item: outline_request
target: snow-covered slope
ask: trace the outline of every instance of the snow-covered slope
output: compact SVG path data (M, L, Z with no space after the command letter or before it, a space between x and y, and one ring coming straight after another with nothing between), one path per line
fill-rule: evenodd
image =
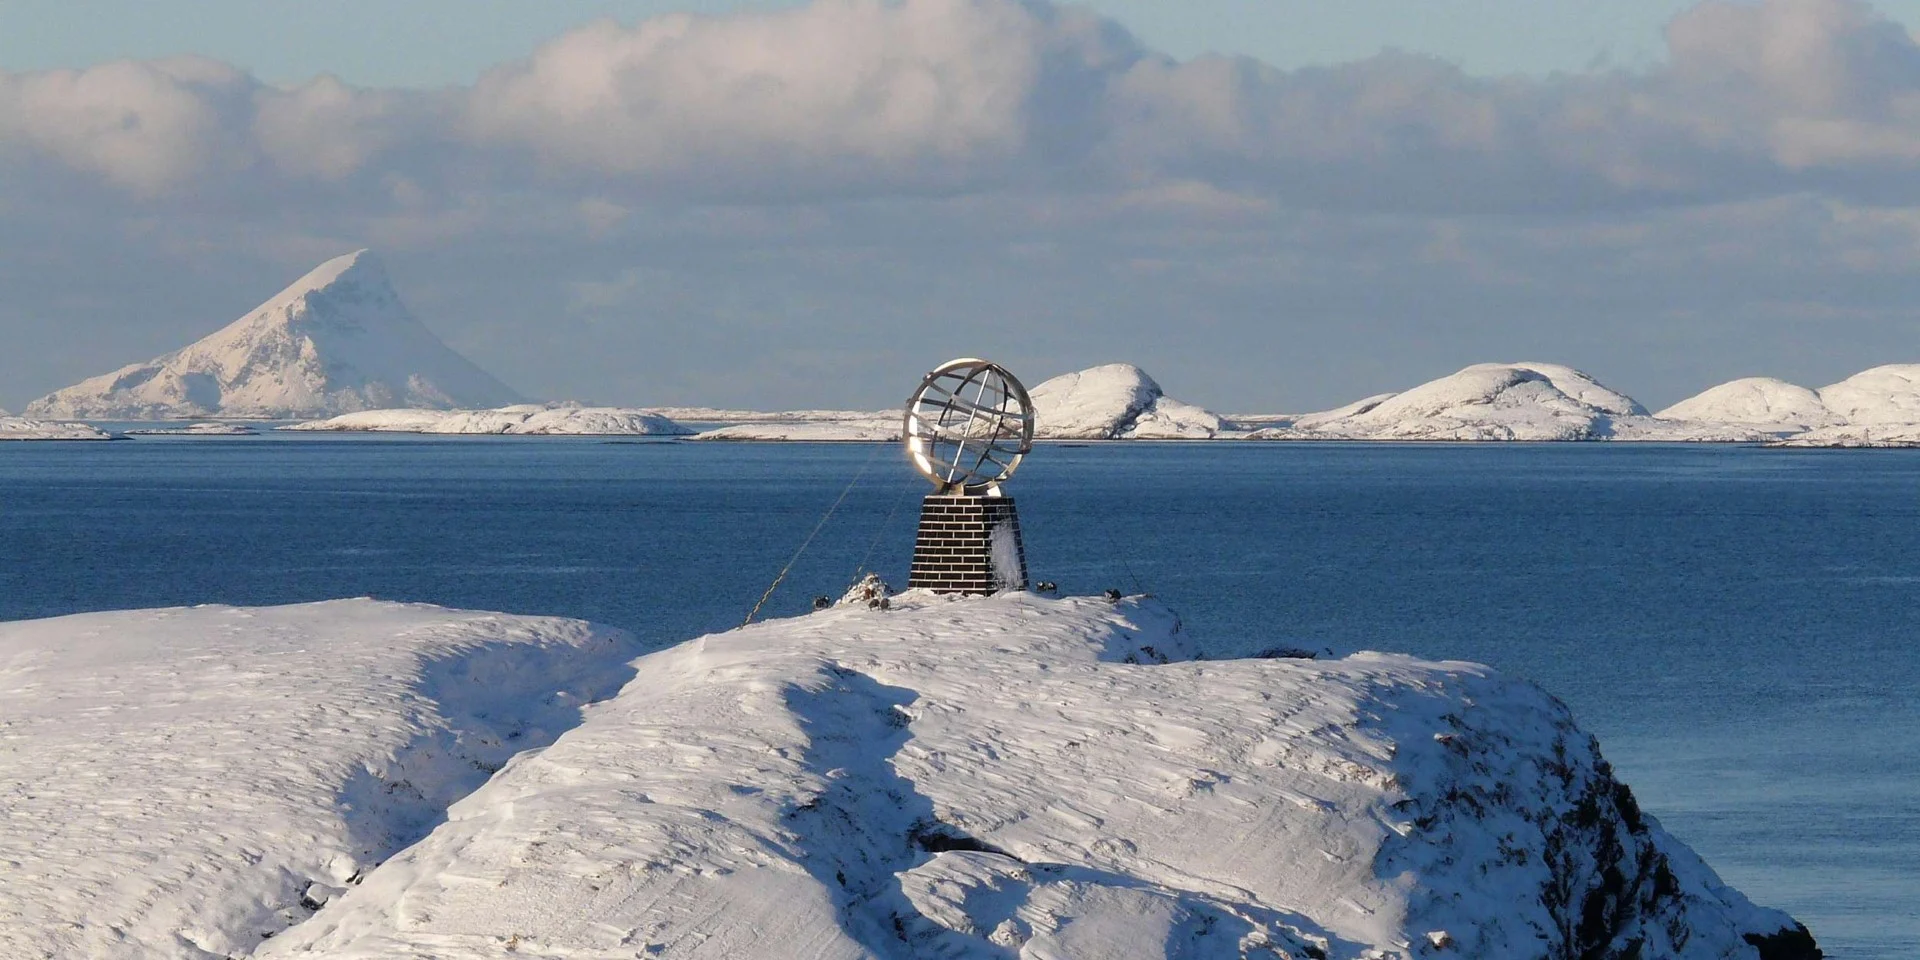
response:
M1856 425L1879 424L1920 424L1920 364L1894 364L1872 368L1820 389L1819 397L1841 422Z
M0 958L215 959L245 955L428 830L453 800L473 789L519 751L542 746L578 721L582 703L610 693L632 673L623 665L638 652L632 638L575 621L454 611L429 606L348 600L277 608L206 607L93 614L0 624Z
M1208 439L1228 428L1222 418L1202 408L1166 396L1159 385L1136 366L1117 362L1051 378L1030 390L1036 418L1035 437L1046 439Z
M1750 377L1723 383L1660 411L1655 415L1663 419L1747 425L1780 432L1827 426L1841 422L1843 418L1831 411L1814 390L1769 377Z
M111 439L111 435L89 425L81 423L59 422L0 415L0 441L49 440L102 440Z
M72 385L34 402L27 413L44 417L102 419L180 419L208 416L283 418L327 416L350 411L406 406L438 408L490 406L519 401L516 393L446 346L406 310L375 256L364 250L327 261L242 318L182 350Z
M925 957L1129 960L1133 958L1812 958L1812 941L1783 914L1754 907L1641 810L1561 704L1537 689L1474 665L1362 652L1336 659L1165 663L1186 653L1175 618L1152 602L1005 596L961 601L906 595L884 611L861 604L706 637L639 660L634 681L545 751L522 756L454 808L447 822L306 923L267 943L258 956L351 958L616 957L806 960Z
M1331 410L1304 415L1292 420L1290 426L1299 430L1313 430L1370 412L1381 404L1393 398L1396 394L1384 393L1367 397L1349 404Z
M284 430L346 432L392 432L442 434L580 435L684 435L694 432L651 410L557 405L522 404L487 410L451 410L395 409L363 411L278 428Z

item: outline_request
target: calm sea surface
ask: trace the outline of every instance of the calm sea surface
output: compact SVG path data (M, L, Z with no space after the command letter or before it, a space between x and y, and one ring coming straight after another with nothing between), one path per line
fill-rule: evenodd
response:
M1043 445L1009 488L1019 499L1032 575L1077 593L1150 590L1180 612L1197 638L1221 655L1284 644L1362 647L1481 661L1536 680L1569 703L1649 810L1755 901L1787 909L1808 924L1833 957L1920 958L1920 451L1804 451L1636 445L1435 446L1218 444ZM192 603L268 604L360 595L516 612L577 616L631 628L659 645L736 625L850 479L853 489L767 608L772 616L802 613L816 594L838 594L862 565L902 583L922 489L892 445L747 445L526 438L279 437L151 438L116 443L0 444L0 619Z

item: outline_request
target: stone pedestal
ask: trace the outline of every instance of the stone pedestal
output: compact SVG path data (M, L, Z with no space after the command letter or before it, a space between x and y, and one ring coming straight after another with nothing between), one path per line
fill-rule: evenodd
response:
M1027 582L1023 545L1014 501L1011 497L934 494L924 500L908 587L929 588L938 593L990 594L1001 590L1025 589Z

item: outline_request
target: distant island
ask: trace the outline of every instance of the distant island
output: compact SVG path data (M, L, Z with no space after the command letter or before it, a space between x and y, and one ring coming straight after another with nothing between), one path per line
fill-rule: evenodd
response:
M889 441L901 435L898 411L761 411L678 407L605 407L568 403L533 404L441 341L408 311L374 254L364 250L328 260L233 323L180 350L74 384L34 401L20 418L0 414L0 439L109 439L112 435L80 421L297 420L283 429L338 432L407 432L444 434L682 436L701 441ZM1112 363L1056 376L1032 388L1038 440L1483 441L1616 441L1762 443L1784 446L1920 446L1920 363L1878 366L1818 390L1759 376L1721 384L1655 413L1572 366L1543 362L1479 363L1401 392L1380 394L1317 413L1224 416L1169 396L1149 374L1132 364ZM163 432L191 436L231 436L235 431L194 425Z

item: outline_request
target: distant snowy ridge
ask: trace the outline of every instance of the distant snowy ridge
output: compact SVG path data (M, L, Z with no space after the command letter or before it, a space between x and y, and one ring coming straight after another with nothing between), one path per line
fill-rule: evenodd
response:
M1293 958L1541 957L1811 960L1814 941L1786 915L1752 905L1639 807L1559 701L1480 666L1364 652L1335 659L1174 662L1190 652L1173 616L1151 601L1049 600L1023 594L965 600L905 594L886 612L862 604L704 637L638 660L634 680L546 750L522 756L454 807L446 822L306 922L265 944L256 957L491 959L518 952L539 956L815 960L913 956L1098 960Z
M773 420L735 424L698 433L691 439L704 441L815 442L899 442L903 434L904 413L892 413L861 419L809 420L784 421Z
M29 405L29 415L74 419L185 419L214 416L275 419L327 416L351 411L408 406L438 409L497 405L520 401L519 395L445 345L406 310L376 257L364 250L327 261L237 321L184 349L64 388Z
M902 416L898 411L865 411L820 409L816 410L764 411L703 407L667 407L649 407L654 412L680 422L736 424L867 421Z
M1251 439L1310 440L1566 441L1591 440L1750 441L1767 439L1760 431L1722 424L1652 418L1639 403L1579 370L1558 363L1479 363L1400 393L1377 395L1335 410L1299 417L1288 425L1253 431Z
M522 404L487 410L446 410L400 409L364 411L285 426L280 430L328 432L390 432L434 434L677 436L695 432L651 410L560 405Z
M110 434L83 423L60 422L0 415L0 441L67 440L104 440L113 439Z
M443 818L446 808L522 751L539 748L579 721L581 706L618 688L639 645L625 634L568 620L466 612L365 599L266 608L200 607L90 614L0 624L0 812L0 957L189 960L250 956L263 940L299 922Z
M1207 439L1227 434L1232 428L1228 422L1207 410L1166 396L1160 385L1135 365L1121 363L1098 366L1048 379L1029 391L1035 413L1036 440ZM902 436L904 412L803 411L796 414L755 414L756 420L718 428L696 435L697 440L785 441L898 441Z

